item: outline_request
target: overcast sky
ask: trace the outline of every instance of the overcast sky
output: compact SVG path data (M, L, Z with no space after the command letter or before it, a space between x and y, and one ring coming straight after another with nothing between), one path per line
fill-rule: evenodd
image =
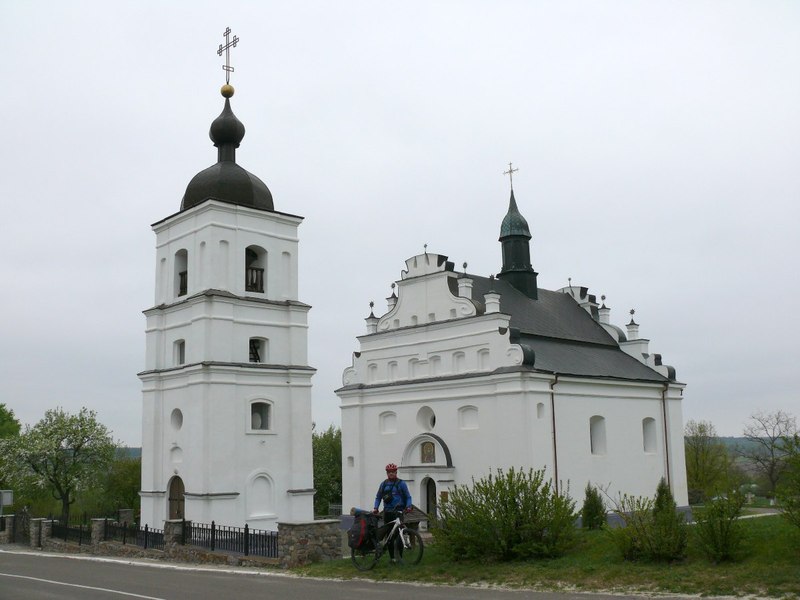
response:
M154 305L155 237L149 225L178 211L188 180L217 159L207 129L221 110L222 60L215 54L226 25L241 39L232 56L233 110L248 129L236 159L271 188L276 210L305 216L300 232L300 300L310 304L310 364L315 367L313 414L319 427L340 423L336 389L364 330L370 299L381 309L407 258L427 248L486 277L500 269L499 227L508 205L507 162L514 161L516 198L533 234L531 253L541 288L557 289L572 281L606 297L615 324L624 325L634 307L641 334L685 382L684 419L710 420L722 435L738 435L749 415L759 409L799 412L797 350L800 333L800 268L800 3L795 1L579 2L329 2L49 2L0 0L2 152L0 399L31 425L50 407L89 408L127 445L141 444L141 386L136 374L144 368L144 310Z

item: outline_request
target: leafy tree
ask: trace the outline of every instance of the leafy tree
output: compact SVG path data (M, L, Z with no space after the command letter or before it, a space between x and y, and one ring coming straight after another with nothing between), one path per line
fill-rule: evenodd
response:
M743 434L750 444L740 447L738 451L751 465L754 470L765 477L769 481L770 491L774 494L782 474L787 466L787 459L789 455L789 441L798 433L795 417L785 412L779 410L773 413L758 412L753 414L744 429Z
M106 474L98 480L98 486L91 493L83 494L73 507L94 516L109 516L116 515L119 509L133 509L136 515L140 506L141 461L139 457L133 458L125 455L122 451L118 450L117 454Z
M101 486L114 457L116 446L107 428L96 420L96 413L83 407L77 415L68 414L60 408L47 411L43 419L32 427L28 426L21 435L0 441L0 454L6 457L4 468L10 481L22 487L29 485L39 489L47 489L55 500L60 501L63 517L68 518L70 506L75 502L79 493Z
M341 430L331 425L326 431L312 433L313 473L316 492L314 500L314 509L316 515L329 515L329 503L340 504L342 500L342 451Z
M15 417L13 410L6 407L5 403L0 403L0 438L16 437L19 433L21 428L19 421Z
M718 437L713 424L707 421L699 421L689 420L685 427L685 451L688 489L691 503L699 503L725 489L729 486L730 471L732 466L726 446Z
M7 438L16 437L19 433L21 427L19 421L15 418L13 410L6 408L5 403L0 403L0 439ZM7 470L4 465L5 453L0 453L0 489L5 489L9 486L5 474Z

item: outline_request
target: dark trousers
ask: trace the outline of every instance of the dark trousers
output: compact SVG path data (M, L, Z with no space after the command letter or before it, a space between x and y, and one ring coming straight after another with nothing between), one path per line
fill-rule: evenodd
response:
M390 558L395 559L395 548L398 553L398 558L402 558L403 554L403 546L399 533L396 532L393 539L389 540L388 547ZM388 532L394 526L390 523L399 517L402 523L403 519L403 511L384 511L384 522Z

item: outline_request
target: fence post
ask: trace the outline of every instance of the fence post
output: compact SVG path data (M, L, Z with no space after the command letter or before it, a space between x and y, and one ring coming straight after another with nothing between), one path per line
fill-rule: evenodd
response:
M249 556L249 526L246 522L244 529L244 552L245 556Z
M181 545L186 545L186 530L187 530L185 517L182 519L181 538Z
M149 529L148 524L146 524L144 530L144 549L148 549L148 539Z
M90 530L90 542L93 552L99 551L100 545L101 542L105 541L105 525L107 520L104 518L92 518L90 522L91 525Z
M211 527L211 551L215 551L216 531L215 526L215 522L216 521L212 520Z

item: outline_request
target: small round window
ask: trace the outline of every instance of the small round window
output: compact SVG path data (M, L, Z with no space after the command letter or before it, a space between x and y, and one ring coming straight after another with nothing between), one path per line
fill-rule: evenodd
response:
M183 422L183 416L181 410L176 408L172 412L170 418L170 422L173 429L177 431L181 429Z
M430 407L424 406L418 411L416 419L419 427L426 431L431 431L436 426L436 415Z

